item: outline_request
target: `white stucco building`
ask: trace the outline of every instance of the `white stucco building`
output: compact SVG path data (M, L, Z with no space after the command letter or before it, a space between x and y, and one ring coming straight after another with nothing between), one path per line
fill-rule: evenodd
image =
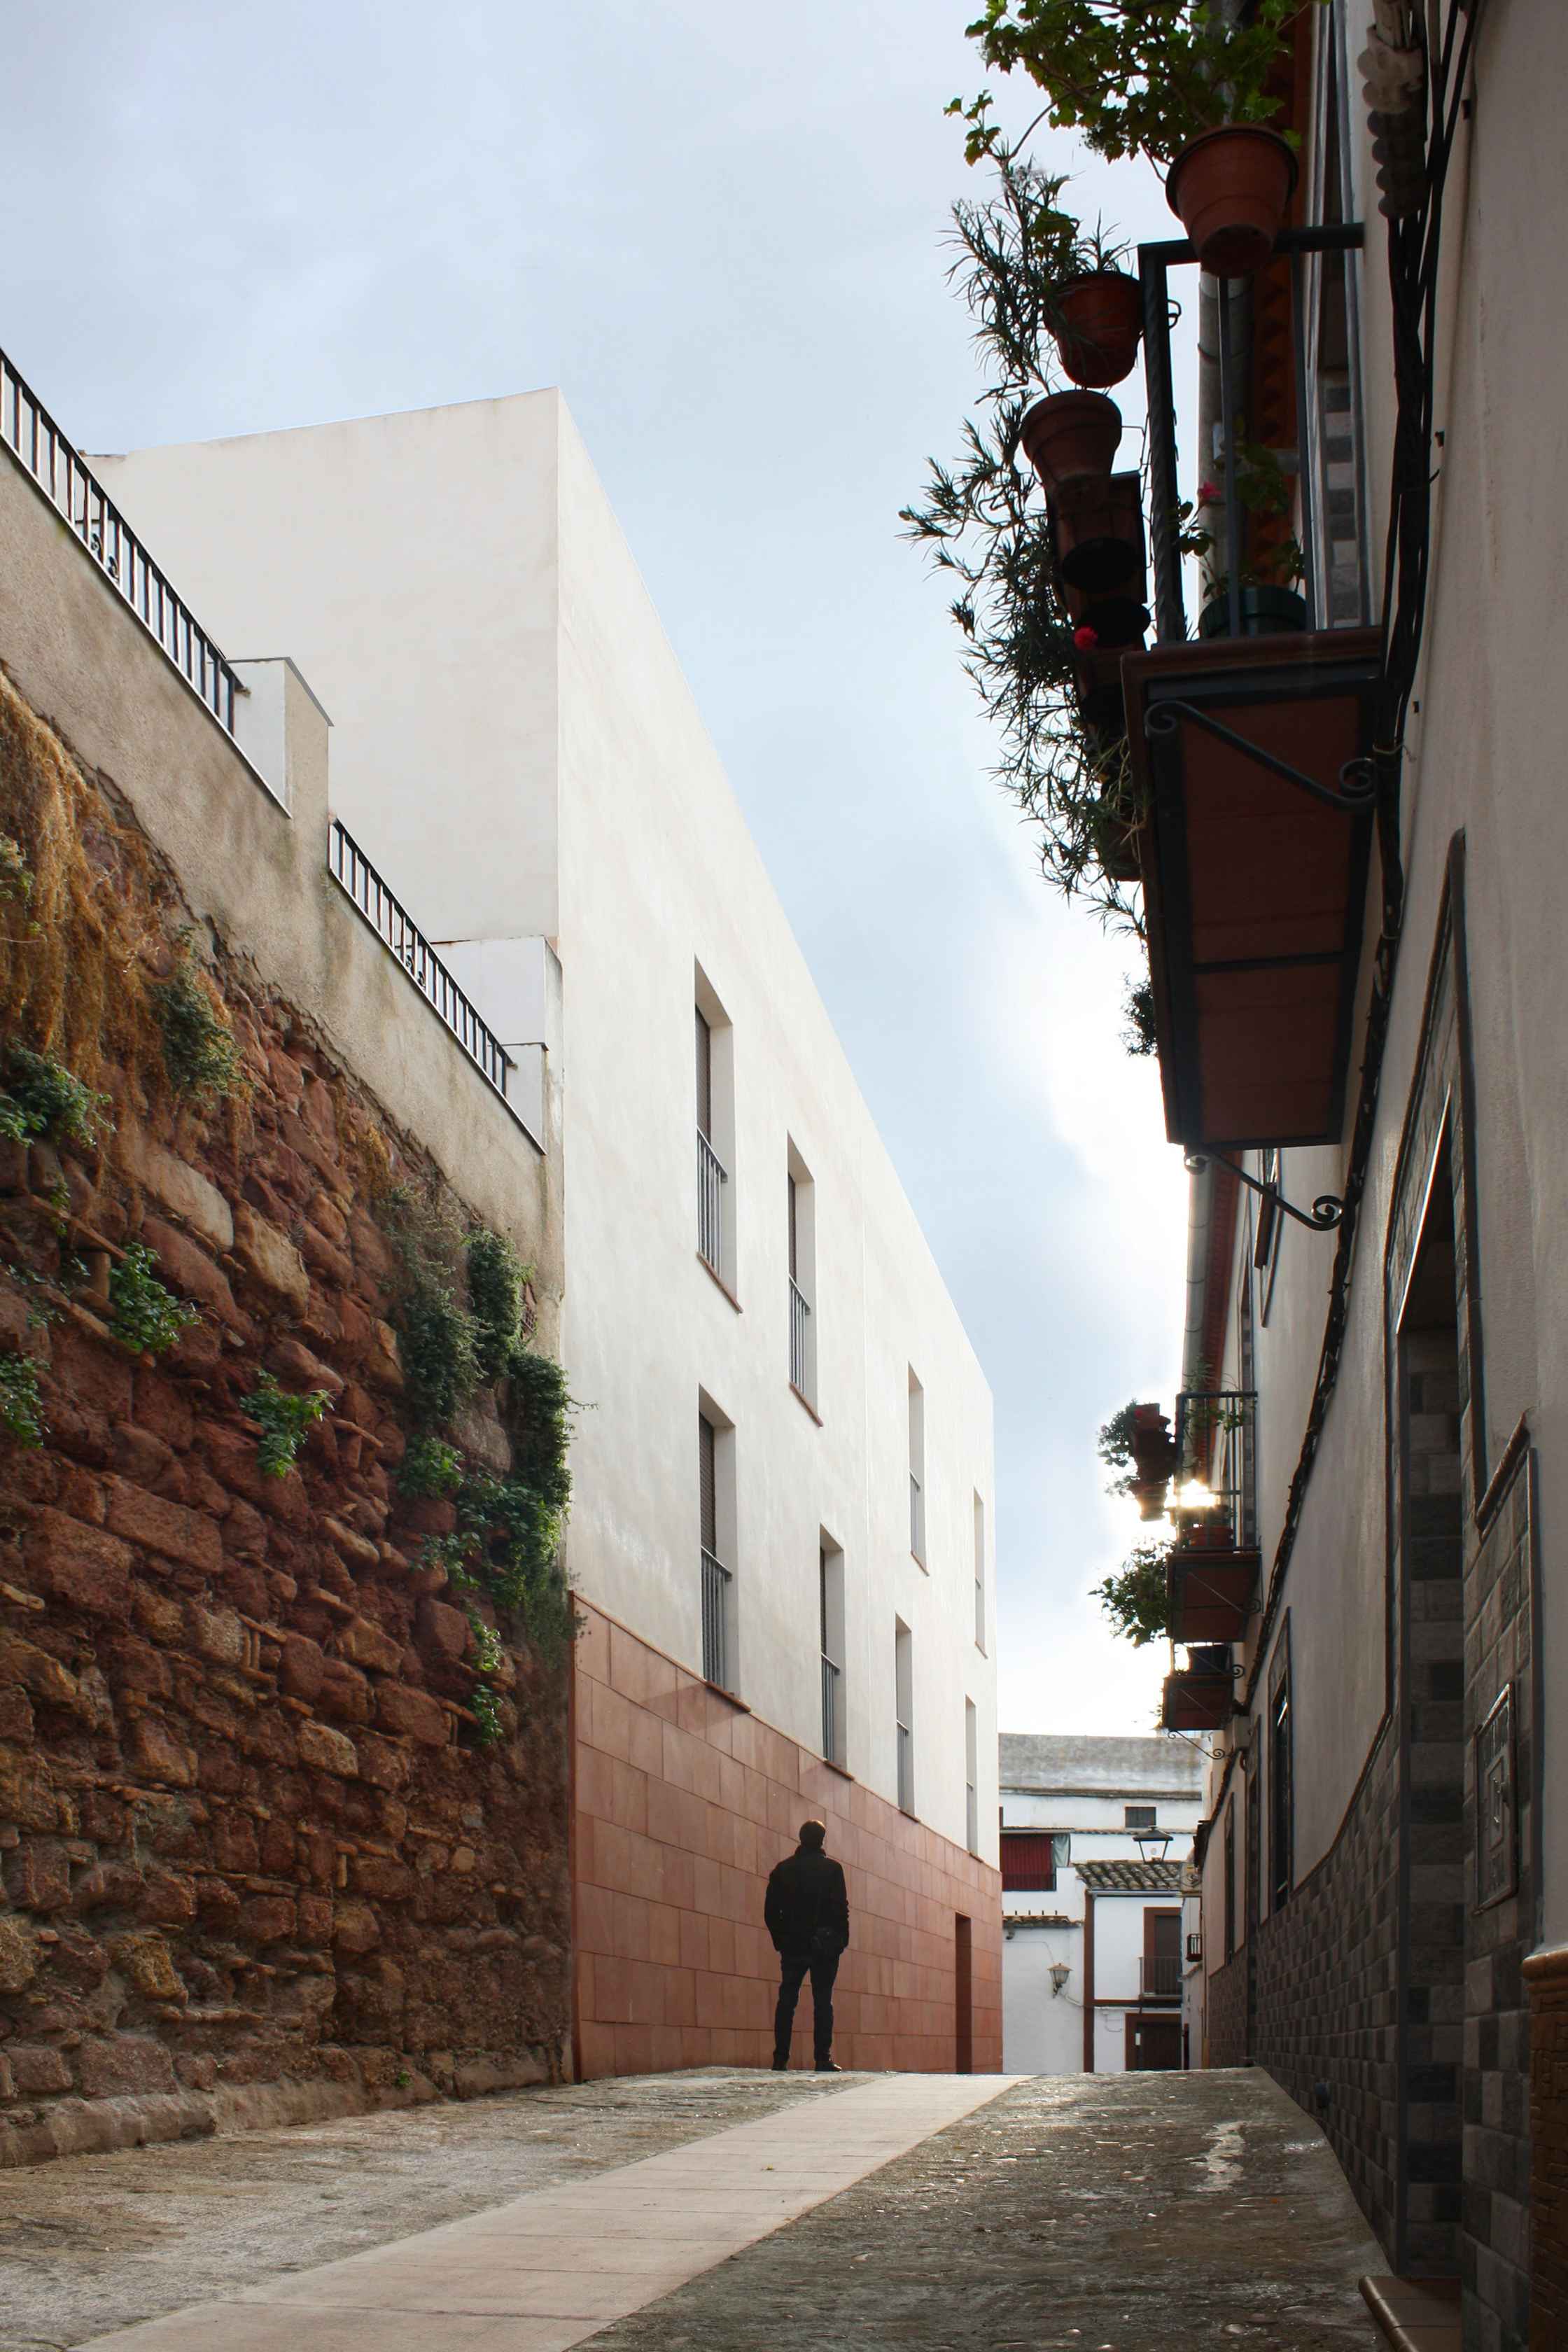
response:
M582 1885L647 1912L580 1975L585 2069L752 2054L771 1955L759 1943L760 1895L703 1873L766 1874L807 1799L866 1885L866 1981L847 1968L842 2015L867 2038L861 2063L980 2063L994 2030L996 1944L992 1407L987 1385L828 1020L611 510L559 394L547 393L94 461L226 647L290 654L331 716L331 807L518 1063L511 1096L535 1142L560 1149L564 1207L561 1349L578 1400L568 1565L591 1622L579 1669L648 1722L579 1710L578 1795ZM699 2018L676 1914L733 1930L701 1944L740 1949L747 2000ZM708 1754L674 1758L656 1728L661 1706ZM650 1969L658 1981L629 1992L611 1965ZM919 1917L881 1898L882 1885L919 1895ZM763 1803L743 1775L783 1785ZM697 1794L721 1824L686 1817Z
M1172 1738L1003 1734L999 1745L1004 1927L1003 1987L1005 2064L1009 2071L1057 2074L1179 2063L1186 1958L1183 1871L1203 1808L1204 1759L1194 1747ZM1169 1842L1139 1849L1138 1832Z

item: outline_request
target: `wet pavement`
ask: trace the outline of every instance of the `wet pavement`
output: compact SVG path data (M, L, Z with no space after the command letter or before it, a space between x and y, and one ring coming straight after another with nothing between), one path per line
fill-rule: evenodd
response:
M1321 2133L1261 2073L1032 2078L769 2075L718 2070L521 2094L326 2126L82 2158L0 2177L0 2352L115 2341L225 2352L309 2342L313 2351L556 2352L583 2342L613 2352L1173 2352L1237 2346L1257 2352L1322 2352L1380 2343L1355 2282L1384 2265ZM184 2315L115 2336L153 2314Z

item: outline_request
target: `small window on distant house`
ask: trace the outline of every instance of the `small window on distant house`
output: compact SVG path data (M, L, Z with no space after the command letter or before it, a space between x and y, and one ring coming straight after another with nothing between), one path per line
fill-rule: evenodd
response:
M1004 1892L1050 1892L1056 1890L1058 1867L1066 1866L1071 1852L1068 1834L1050 1831L1002 1830L1000 1855Z
M1125 1805L1124 1810L1124 1827L1130 1831L1149 1830L1156 1827L1156 1808L1152 1805Z

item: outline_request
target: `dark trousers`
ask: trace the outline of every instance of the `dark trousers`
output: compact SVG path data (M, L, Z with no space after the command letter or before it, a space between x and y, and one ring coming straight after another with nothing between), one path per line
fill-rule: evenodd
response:
M815 2057L819 2063L830 2058L834 2027L832 1994L840 1956L837 1951L825 1958L805 1953L781 1953L781 1985L775 2014L774 2058L787 2060L795 2010L802 1985L808 1972L811 1979L814 2009Z

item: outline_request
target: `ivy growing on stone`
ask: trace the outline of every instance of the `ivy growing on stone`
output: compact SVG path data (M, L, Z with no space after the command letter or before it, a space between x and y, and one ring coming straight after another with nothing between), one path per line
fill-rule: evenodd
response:
M258 1465L265 1475L283 1477L291 1470L309 1430L322 1418L330 1401L328 1391L289 1392L282 1390L270 1372L259 1372L255 1389L243 1401L245 1412L261 1426L257 1446Z
M211 1102L235 1094L241 1083L240 1055L228 1017L188 944L184 944L171 973L151 988L151 1001L162 1034L164 1066L176 1090L200 1102Z
M492 1383L507 1375L513 1353L521 1344L524 1293L528 1271L509 1239L482 1226L469 1235L466 1247L468 1287L475 1330L474 1351L482 1381Z
M456 1496L463 1481L463 1460L456 1448L426 1432L409 1437L398 1473L398 1486L403 1493L413 1496L446 1499Z
M110 1097L87 1086L54 1056L13 1043L5 1049L5 1084L0 1089L0 1137L22 1142L42 1138L73 1141L91 1150L97 1146L110 1124Z
M176 1345L184 1331L201 1319L198 1307L173 1293L158 1279L156 1256L144 1244L131 1244L109 1272L110 1328L116 1339L132 1354L162 1355Z
M35 1449L41 1445L47 1432L42 1408L37 1362L24 1354L7 1353L0 1356L0 1437L19 1448Z

